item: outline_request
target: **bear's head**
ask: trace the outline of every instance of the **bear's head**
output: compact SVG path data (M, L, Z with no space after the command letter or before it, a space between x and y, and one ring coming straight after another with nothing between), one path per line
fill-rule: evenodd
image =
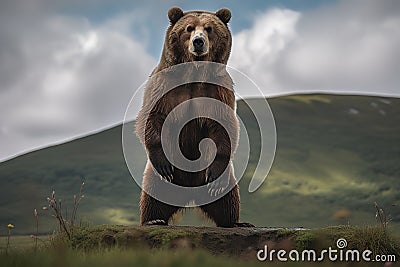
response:
M232 40L231 33L227 25L231 17L231 12L227 9L221 9L214 13L203 11L195 11L183 12L179 7L174 7L169 10L168 15L170 25L167 31L164 46L163 55L164 59L168 65L173 65L186 62L195 61L211 61L226 64L228 60L231 48Z

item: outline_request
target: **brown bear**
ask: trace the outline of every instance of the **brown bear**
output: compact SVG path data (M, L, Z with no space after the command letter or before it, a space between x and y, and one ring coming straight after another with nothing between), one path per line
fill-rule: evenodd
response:
M239 223L239 209L240 203L238 187L233 171L232 165L233 153L237 146L239 127L235 111L236 105L234 93L232 89L233 83L226 69L219 75L226 87L214 84L199 82L180 85L165 93L159 99L155 97L167 82L154 77L163 70L182 63L193 62L214 62L226 65L230 54L232 39L228 24L232 13L227 9L221 9L214 13L203 11L194 11L184 12L178 7L169 9L168 16L170 24L167 30L163 50L159 64L152 73L145 89L143 104L136 121L136 133L147 151L148 159L143 179L143 188L140 203L141 214L140 221L141 225L167 225L173 214L183 207L162 202L149 193L161 186L167 181L176 185L188 187L194 187L212 184L217 179L221 179L231 186L229 192L212 202L199 206L202 211L220 227L253 226L246 223ZM188 100L205 97L214 99L222 102L230 108L216 112L223 122L224 126L212 119L201 117L192 120L185 124L180 132L175 132L172 126L168 128L169 140L177 139L182 154L189 160L197 160L200 156L199 145L204 138L210 139L214 142L216 149L215 157L210 165L205 169L193 172L174 166L168 159L161 143L161 134L164 123L169 113L180 104ZM183 112L196 114L196 105L188 105ZM220 194L228 187L214 188L209 194ZM195 201L197 196L193 195L193 199L184 199L188 202ZM207 73L207 69L203 69L191 70Z

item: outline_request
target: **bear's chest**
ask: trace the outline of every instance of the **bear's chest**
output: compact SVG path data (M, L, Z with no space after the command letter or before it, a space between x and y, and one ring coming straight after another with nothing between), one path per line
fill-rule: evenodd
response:
M179 110L179 113L184 113L188 114L201 116L201 114L204 114L204 110L210 108L210 107L204 99L205 98L211 98L219 100L218 88L216 85L200 83L195 83L191 84L187 84L176 88L172 90L168 93L168 103L170 103L168 113L175 109ZM203 100L196 100L201 99Z

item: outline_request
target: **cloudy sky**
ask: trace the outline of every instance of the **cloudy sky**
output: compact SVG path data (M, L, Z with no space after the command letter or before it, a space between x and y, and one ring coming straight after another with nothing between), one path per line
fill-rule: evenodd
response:
M223 6L232 10L231 28L233 35L233 49L229 65L242 71L255 81L266 96L306 92L325 92L393 96L400 97L400 1L363 0L325 1L306 0L262 1L251 0L243 1L178 1L124 0L120 1L92 0L83 1L71 0L2 0L0 7L0 162L25 152L60 142L120 123L133 92L143 83L159 59L165 31L168 25L166 14L171 6L179 6L186 10L206 10L215 11ZM239 91L240 96L248 96L245 91Z

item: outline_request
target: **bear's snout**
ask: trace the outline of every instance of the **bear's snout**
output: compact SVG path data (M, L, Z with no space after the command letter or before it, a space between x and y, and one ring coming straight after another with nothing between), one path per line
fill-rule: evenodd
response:
M189 51L196 56L203 56L207 54L208 52L208 39L206 34L204 33L203 28L201 28L193 32L190 40Z
M205 44L205 39L202 37L198 36L194 38L193 37L193 41L194 51L198 53L201 52L199 53L203 52L204 42Z

